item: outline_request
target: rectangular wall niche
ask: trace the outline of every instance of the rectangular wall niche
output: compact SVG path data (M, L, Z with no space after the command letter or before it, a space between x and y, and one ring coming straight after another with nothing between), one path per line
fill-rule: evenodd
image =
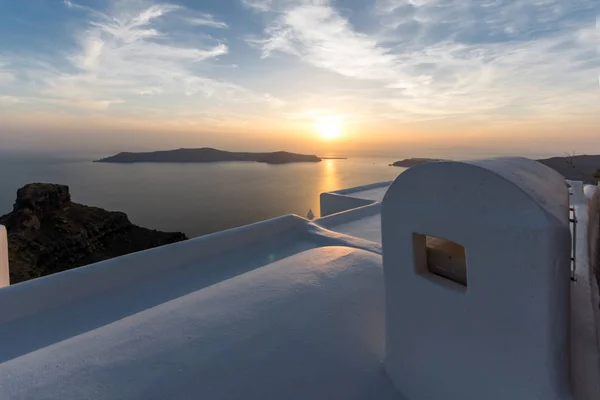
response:
M448 281L452 282L452 286L461 285L458 287L465 291L467 284L467 269L465 248L461 245L448 240L428 235L413 233L413 245L415 256L415 266L417 273L426 277L433 275L443 278ZM434 279L436 282L445 283L438 279Z

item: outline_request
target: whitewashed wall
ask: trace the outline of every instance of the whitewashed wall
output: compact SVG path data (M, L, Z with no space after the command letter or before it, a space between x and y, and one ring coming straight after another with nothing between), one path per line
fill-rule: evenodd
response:
M321 207L320 217L325 217L334 214L375 203L375 200L364 199L351 196L355 193L389 186L392 183L388 181L385 182L380 182L331 192L321 193L320 196L320 209Z
M590 270L595 276L598 282L600 282L600 256L600 248L599 250L600 242L600 190L592 191L590 191L591 196L589 201L588 224L587 230L588 238L588 245L590 265Z
M443 162L426 164L411 168L399 176L387 192L382 205L383 258L386 296L386 371L400 392L410 399L452 399L475 400L537 399L554 400L570 399L568 350L570 263L569 194L563 177L554 170L528 159L507 158L468 162ZM466 252L467 286L441 277L422 267L426 253L424 235L446 239L464 246Z
M573 204L577 204L583 202L585 198L584 195L584 186L582 181L578 181L566 180L567 184L571 185L570 193L571 191L571 198L572 196L571 203Z
M320 216L323 217L360 207L372 204L374 201L372 200L356 198L334 193L322 193L320 196L320 210L321 208Z
M287 215L281 217L188 240L129 254L82 267L23 282L0 290L0 304L19 304L19 307L5 307L0 315L0 324L67 304L116 287L133 283L158 272L192 264L203 265L202 261L214 256L226 254L236 249L250 245L264 239L274 238L288 231L306 228L307 220L294 215ZM0 245L3 236L0 232Z

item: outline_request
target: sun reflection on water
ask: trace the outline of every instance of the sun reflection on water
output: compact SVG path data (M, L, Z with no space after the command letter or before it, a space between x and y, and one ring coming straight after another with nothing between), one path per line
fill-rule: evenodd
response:
M323 167L322 172L322 176L320 188L320 193L329 192L340 189L340 185L337 168L337 163L340 160L328 159L324 159L321 163ZM313 210L317 213L316 215L320 216L320 205L317 210Z

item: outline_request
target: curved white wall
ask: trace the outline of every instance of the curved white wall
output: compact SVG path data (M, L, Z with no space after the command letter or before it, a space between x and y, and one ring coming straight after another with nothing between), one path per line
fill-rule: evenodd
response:
M577 204L583 202L585 198L584 195L584 186L582 181L578 181L566 180L567 184L571 186L570 192L572 193L571 196L572 198L571 203L573 204Z
M399 400L394 387L381 371L380 364L383 351L384 322L381 257L370 252L344 247L324 247L308 250L148 309L3 363L0 375L0 398L4 400L62 399L121 399L290 400L368 400ZM46 332L38 332L29 340L36 340Z
M386 371L400 392L410 399L452 399L475 400L537 399L554 400L570 398L568 350L570 263L569 197L564 178L549 168L528 159L508 158L465 163L445 162L426 164L411 168L399 176L387 192L382 205L382 238L386 299ZM419 263L424 243L415 233L447 239L462 245L466 249L467 287L463 286L422 269Z
M360 207L374 203L374 201L372 200L356 198L334 193L321 193L320 200L321 217L323 217Z
M0 324L67 304L121 286L134 283L144 278L162 271L196 263L200 264L211 257L230 253L237 249L244 248L263 239L274 238L290 230L305 228L307 220L295 215L288 215L200 237L122 256L13 285L0 290L0 304L19 304L19 307L5 307L0 315ZM2 242L2 232L0 232L0 246Z
M595 190L594 192L590 191L589 205L588 222L587 230L589 258L590 262L590 270L600 284L600 203L600 190Z

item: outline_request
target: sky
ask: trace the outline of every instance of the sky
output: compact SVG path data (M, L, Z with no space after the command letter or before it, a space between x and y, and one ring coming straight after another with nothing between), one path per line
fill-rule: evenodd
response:
M597 0L177 0L170 2L136 0L0 0L0 152L72 152L101 154L186 147L217 147L230 150L266 151L279 150L325 154L400 154L416 156L444 156L453 153L492 155L561 155L567 152L600 154L599 23ZM340 135L323 134L333 129Z

